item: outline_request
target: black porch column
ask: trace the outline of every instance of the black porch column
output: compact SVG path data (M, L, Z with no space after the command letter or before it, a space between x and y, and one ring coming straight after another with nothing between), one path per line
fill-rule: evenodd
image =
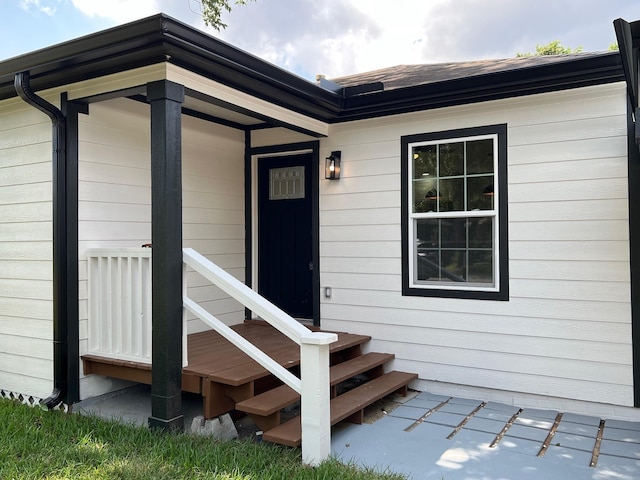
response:
M181 174L181 106L184 99L184 86L167 81L158 81L147 85L147 97L151 106L151 173L152 195L152 386L152 409L149 426L167 430L184 428L181 402L182 336L182 197Z

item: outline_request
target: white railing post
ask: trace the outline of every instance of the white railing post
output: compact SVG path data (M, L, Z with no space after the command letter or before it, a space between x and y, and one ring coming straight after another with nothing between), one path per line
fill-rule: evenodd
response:
M187 310L183 305L182 311L183 333L182 351L183 353L182 365L184 369L184 367L188 366L188 343L187 339L188 335L188 325ZM183 261L182 266L182 299L187 298L188 291L187 274L187 265Z
M329 457L331 445L330 396L329 351L329 345L337 340L337 335L333 333L311 332L301 338L300 351L300 363L302 388L301 397L302 460L305 464L316 466Z

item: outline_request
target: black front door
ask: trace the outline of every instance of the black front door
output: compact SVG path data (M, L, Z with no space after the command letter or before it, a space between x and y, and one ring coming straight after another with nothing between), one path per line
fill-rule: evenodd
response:
M313 300L312 289L313 267L312 210L312 154L301 154L288 156L262 158L258 159L258 285L259 293L293 317L308 319L313 318Z

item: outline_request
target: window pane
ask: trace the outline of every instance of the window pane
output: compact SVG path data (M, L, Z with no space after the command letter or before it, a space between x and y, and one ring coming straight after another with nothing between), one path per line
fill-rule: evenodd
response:
M428 177L424 179L417 179L413 180L413 213L432 212L437 211L437 206L438 196L436 187L437 181L435 178L431 179Z
M493 173L494 169L494 160L493 139L485 139L483 140L479 140L466 142L467 153L467 157L466 161L467 165L467 174L474 174Z
M444 219L440 220L441 224L441 248L466 248L467 239L466 236L466 229L467 219L462 218L460 219Z
M464 175L464 145L463 141L458 143L448 143L439 145L439 157L440 165L439 176L442 177Z
M493 268L493 254L491 250L476 251L472 250L469 253L469 282L487 284L491 286L494 285Z
M466 282L466 250L443 250L441 254L441 262L440 277L442 282Z
M416 249L415 255L416 261L416 281L439 281L439 251L440 221L436 219L421 219L415 221Z
M421 282L427 281L434 282L432 281L438 282L440 269L439 250L419 249L416 258L417 265L416 266L416 281Z
M491 176L473 177L467 179L467 187L468 203L467 210L492 210L494 207L494 178L492 174Z
M421 179L428 176L435 178L437 175L437 145L430 145L428 146L413 147L412 151L413 155L413 179Z
M469 248L484 248L491 249L493 246L493 240L494 224L495 218L491 217L483 217L479 218L468 218L469 230L468 234L469 236Z
M453 211L461 211L465 209L464 194L464 178L457 178L455 179L450 179L440 180L439 183L440 190L439 209L440 212Z
M417 240L418 250L428 248L439 248L439 243L440 233L439 229L440 225L440 220L436 219L421 219L415 221L415 232Z

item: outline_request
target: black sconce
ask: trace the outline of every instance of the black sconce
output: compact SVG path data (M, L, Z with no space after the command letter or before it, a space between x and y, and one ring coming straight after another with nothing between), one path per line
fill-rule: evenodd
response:
M326 158L325 163L325 178L331 180L336 180L340 178L341 152L342 151L332 151L330 156Z

